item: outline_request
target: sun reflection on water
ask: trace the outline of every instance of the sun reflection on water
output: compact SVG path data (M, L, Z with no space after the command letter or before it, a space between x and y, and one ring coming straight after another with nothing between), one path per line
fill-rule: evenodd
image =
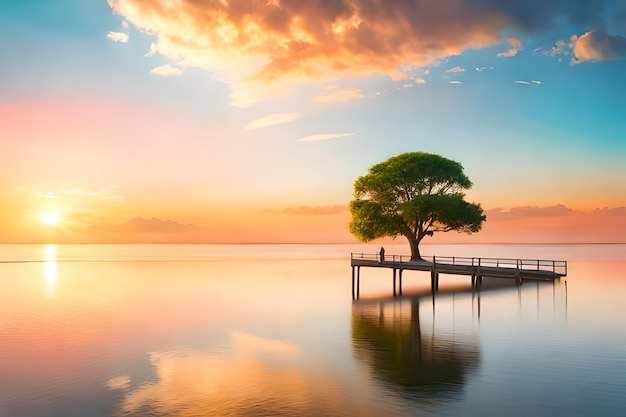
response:
M56 256L57 245L53 244L48 244L44 246L44 270L45 290L46 298L52 300L56 299L57 281L58 277L57 270L57 254Z

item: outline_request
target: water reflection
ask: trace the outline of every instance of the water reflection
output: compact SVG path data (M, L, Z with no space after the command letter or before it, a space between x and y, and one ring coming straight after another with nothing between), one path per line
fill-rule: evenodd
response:
M234 332L231 336L232 351L223 352L210 352L201 350L177 349L150 353L151 362L155 369L155 376L146 380L136 376L123 375L109 380L107 384L110 389L126 391L126 395L116 414L120 416L141 416L148 415L169 416L280 415L346 415L345 410L356 411L359 415L372 416L365 405L354 405L347 402L342 392L342 388L334 373L325 371L307 369L308 365L305 354L297 344L285 341L269 339L242 332Z
M46 244L44 247L44 269L45 291L46 298L52 300L56 299L57 283L58 276L57 273L57 245L53 244Z
M460 396L469 373L478 367L480 359L478 335L469 328L455 330L455 326L446 324L435 326L435 314L423 299L415 298L407 300L395 300L365 303L360 302L353 304L352 317L352 329L353 351L357 360L368 365L374 373L374 377L386 385L395 392L401 392L406 397L427 399L431 401L437 399L450 399Z

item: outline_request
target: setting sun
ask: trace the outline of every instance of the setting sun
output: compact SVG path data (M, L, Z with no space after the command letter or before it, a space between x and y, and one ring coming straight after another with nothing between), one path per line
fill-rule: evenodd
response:
M58 213L51 212L47 212L42 214L41 218L43 222L47 225L51 226L55 226L59 225L60 221L60 217Z

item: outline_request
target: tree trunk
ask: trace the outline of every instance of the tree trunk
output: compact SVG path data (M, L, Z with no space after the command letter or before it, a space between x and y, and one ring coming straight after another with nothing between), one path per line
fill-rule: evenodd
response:
M411 260L414 261L423 260L420 253L419 248L419 240L414 236L406 236L405 234L405 236L409 242L410 247L411 251Z

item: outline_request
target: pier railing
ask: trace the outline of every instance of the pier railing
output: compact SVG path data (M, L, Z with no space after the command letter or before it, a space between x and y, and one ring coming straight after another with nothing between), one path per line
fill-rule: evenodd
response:
M567 261L552 260L532 259L495 258L442 256L433 256L433 263L441 264L467 266L506 268L534 271L550 271L562 275L567 275Z
M441 256L432 256L432 263L438 264L479 267L509 268L522 270L535 271L550 271L556 274L567 276L567 261L531 259L495 258L471 257ZM379 253L372 254L360 253L351 253L351 259L366 260L388 263L402 263L411 261L411 257L407 255L385 255L383 260ZM425 260L430 261L431 257Z
M351 253L351 259L366 260L381 262L381 258L379 253L374 254L360 253ZM411 256L407 255L384 255L384 259L382 261L387 262L399 263L402 262L408 262L411 260Z

